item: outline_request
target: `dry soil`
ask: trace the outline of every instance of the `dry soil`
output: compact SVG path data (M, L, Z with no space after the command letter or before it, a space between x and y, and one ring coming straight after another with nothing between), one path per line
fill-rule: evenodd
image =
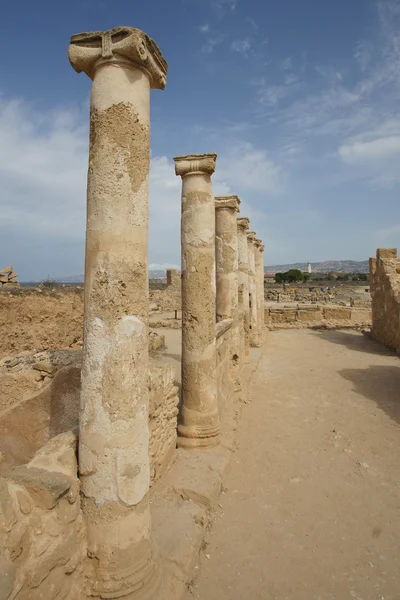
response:
M400 600L400 400L400 359L361 333L350 331L321 331L293 330L270 332L259 369L254 379L249 405L244 407L237 448L224 479L224 490L202 553L197 577L187 594L186 600L197 598L203 600L333 600Z

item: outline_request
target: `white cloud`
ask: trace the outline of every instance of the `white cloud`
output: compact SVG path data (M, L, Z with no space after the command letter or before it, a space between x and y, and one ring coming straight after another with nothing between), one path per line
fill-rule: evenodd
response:
M0 178L2 182L2 193L0 197L0 254L7 264L12 263L24 279L46 277L50 273L54 276L80 274L83 269L86 199L86 183L88 148L88 112L58 110L43 112L22 101L8 101L3 98L0 103ZM151 158L149 214L149 262L153 265L179 265L180 259L181 179L175 175L173 160L165 156ZM265 152L243 142L218 155L217 170L213 177L213 190L216 195L261 192L266 196L279 193L281 186L281 171ZM247 212L261 218L251 205L244 203Z
M394 156L400 156L400 136L392 136L390 137L376 139L372 141L356 142L342 146L337 150L340 157L344 162L351 163L363 161L372 161L384 159Z
M218 157L217 164L217 168L214 179L217 183L222 181L229 182L229 186L233 191L233 193L245 193L260 192L266 195L281 194L283 186L283 176L282 169L272 160L268 156L265 150L258 149L249 143L236 144L225 154Z
M249 38L247 38L240 40L236 40L232 42L231 47L232 50L247 56L247 55L251 48L251 42Z
M208 33L210 30L210 26L209 24L205 24L201 26L200 25L199 29L201 33Z

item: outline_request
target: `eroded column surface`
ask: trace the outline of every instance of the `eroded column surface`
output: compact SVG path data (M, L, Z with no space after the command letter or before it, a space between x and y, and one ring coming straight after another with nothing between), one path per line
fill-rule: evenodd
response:
M238 275L238 296L239 318L242 324L242 343L245 362L249 362L249 349L250 341L249 337L250 331L249 327L250 323L249 298L249 274L248 276L249 266L247 234L249 226L249 219L245 217L237 218L238 266L239 266Z
M72 36L69 51L70 64L78 72L85 72L93 81L91 93L89 166L88 170L84 334L79 451L79 465L83 506L88 528L88 551L89 561L86 595L91 598L158 598L159 570L151 540L148 495L149 486L148 379L148 187L150 148L150 88L164 89L166 82L167 65L155 43L140 30L120 27L106 32L85 33Z
M256 288L257 306L257 327L260 344L263 344L264 328L264 247L261 240L256 239L254 243L255 265Z
M238 254L237 231L237 221L236 216L240 209L240 199L236 196L215 197L216 233L216 309L217 321L232 319L230 350L231 362L231 374L236 389L240 389L240 369L241 357L238 302Z
M185 447L211 446L219 443L220 427L217 402L216 367L216 291L215 258L215 205L212 190L211 175L215 172L216 154L182 156L174 158L176 174L182 177L181 253L182 259L182 399L178 429L178 445Z
M249 279L249 295L250 317L250 345L254 347L260 347L260 339L258 327L257 304L257 291L256 280L255 257L255 247L254 243L256 238L256 232L250 232L247 234L248 250L249 272L248 271Z

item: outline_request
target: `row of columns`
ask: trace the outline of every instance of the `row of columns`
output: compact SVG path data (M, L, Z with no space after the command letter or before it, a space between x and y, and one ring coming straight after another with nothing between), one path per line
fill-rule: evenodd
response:
M148 492L150 480L148 414L148 185L150 154L150 89L163 89L166 84L167 65L155 43L141 30L119 27L108 31L72 35L68 57L75 71L85 73L92 81L90 116L90 142L87 199L84 336L79 436L79 465L82 505L87 526L88 560L83 597L102 599L118 598L147 600L160 597L161 575L160 565L152 541ZM216 154L175 157L176 174L182 177L182 402L178 431L179 445L186 448L211 446L219 442L221 427L218 411L216 373L216 322L231 320L231 355L232 377L239 383L241 368L249 354L249 345L260 345L262 323L261 290L262 247L248 229L248 218L236 219L241 201L235 196L213 199L211 176L215 172Z
M216 323L223 321L231 321L230 340L230 369L235 388L240 390L240 369L249 359L249 346L261 346L263 326L264 281L263 264L263 246L254 232L249 232L249 218L236 218L240 208L240 200L236 195L213 198L211 177L215 170L216 154L180 156L174 158L176 174L182 178L181 254L182 258L182 400L178 430L178 445L187 448L213 446L219 442L221 428L218 409L216 370L217 366L216 343Z

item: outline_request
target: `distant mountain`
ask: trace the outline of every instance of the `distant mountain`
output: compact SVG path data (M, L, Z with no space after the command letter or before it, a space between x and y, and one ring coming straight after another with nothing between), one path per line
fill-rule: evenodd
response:
M332 261L319 262L311 263L312 272L315 273L339 272L350 273L369 273L369 265L368 261L351 261L353 260L336 261L332 260ZM298 269L304 272L307 272L307 263L301 262L303 263L298 263L282 265L270 265L264 267L264 271L267 273L285 272L291 269Z

